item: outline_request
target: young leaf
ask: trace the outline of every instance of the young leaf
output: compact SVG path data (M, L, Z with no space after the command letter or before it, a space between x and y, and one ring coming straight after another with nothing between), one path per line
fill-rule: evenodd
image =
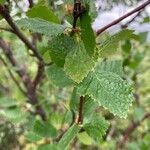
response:
M52 39L49 43L50 51L49 49L50 56L53 62L58 66L62 67L64 66L65 60L66 57L69 52L74 51L75 47L76 47L76 43L74 39L66 35L62 34L63 35L60 35Z
M98 44L98 48L96 54L95 53L96 57L100 56L98 57L106 57L112 54L115 54L113 53L117 50L118 46L118 43L123 40L129 39L133 37L133 39L135 35L133 34L133 30L129 30L125 29L127 30L123 30L117 33L112 36L109 37L105 40L101 41L99 45Z
M69 53L66 57L64 68L65 71L68 76L70 76L71 79L78 83L80 83L84 78L85 77L86 77L89 72L94 66L94 62L91 58L87 53L85 49L84 45L81 41L80 43L77 43L77 45L75 49Z
M132 95L132 91L130 85L118 75L118 71L110 69L106 66L111 63L109 62L110 63L105 63L106 67L102 67L98 67L102 65L103 66L103 63L102 63L96 67L94 71L89 74L87 78L85 78L78 88L78 92L82 95L88 95L93 99L99 103L99 105L100 105L108 109L109 109L109 111L118 116L126 118L127 116L128 109L131 104L133 96ZM116 63L116 67L119 68L120 68L119 64L117 64Z
M84 122L84 126L83 127L89 136L91 137L98 142L99 141L100 141L105 134L107 129L108 129L109 124L108 123L105 119L97 114L94 114L93 116L89 118Z
M91 26L91 19L89 15L88 16L88 11L86 11L86 12L82 14L80 24L81 22L81 39L82 39L86 50L89 55L92 55L94 53L94 49L96 44L95 37L93 30Z
M55 66L57 65L53 65L49 67L48 67L47 71L48 79L49 79L56 85L60 87L71 86L69 85L74 85L74 82L70 79L69 79L65 73L62 68Z
M58 36L56 35L62 34L65 29L65 26L61 25L46 21L42 19L36 18L23 18L21 19L16 21L17 25L18 25L23 28L25 29L32 30L30 31L35 32L43 34L49 37Z
M82 132L78 134L78 138L80 142L81 142L85 145L92 145L93 141L93 140L86 132Z
M79 132L80 128L79 126L75 124L76 125L74 125L68 129L68 130L63 136L59 142L58 145L61 149L66 149L67 147L77 134Z
M42 122L38 120L36 120L33 128L34 133L35 133L40 136L45 137L55 137L57 133L56 129L49 123L45 122Z
M35 5L34 7L30 9L27 13L27 16L30 18L37 18L35 17L39 18L44 19L44 20L52 22L57 23L59 24L60 22L56 15L54 13L51 9L44 5Z

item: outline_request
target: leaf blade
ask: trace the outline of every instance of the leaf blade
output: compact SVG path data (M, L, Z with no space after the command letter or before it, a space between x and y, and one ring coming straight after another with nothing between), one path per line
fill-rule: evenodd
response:
M91 26L91 19L89 15L88 16L88 11L86 11L81 17L80 23L81 25L81 39L82 39L86 50L89 55L92 55L94 53L94 49L96 44L95 37L93 30Z
M51 22L51 23L42 19L36 18L23 18L21 19L16 21L17 25L21 27L22 28L29 30L32 30L30 31L35 32L43 34L48 37L51 37L56 36L60 34L62 34L66 27L62 25L56 24Z
M59 147L63 149L67 148L67 147L69 144L74 138L77 134L79 132L80 128L78 125L75 124L70 128L68 130L61 139L58 144Z
M80 84L78 88L78 92L82 95L88 95L93 99L98 102L100 106L102 106L107 109L112 113L115 115L126 118L129 107L131 105L133 96L132 94L132 90L130 84L127 83L127 81L123 80L118 74L112 71L107 69L108 70L100 69L98 66L94 71L90 73L86 79Z
M95 63L94 62L89 55L88 55L82 42L80 43L78 43L75 50L68 54L66 57L64 68L64 70L69 77L76 82L79 83L86 77L90 70L94 67Z

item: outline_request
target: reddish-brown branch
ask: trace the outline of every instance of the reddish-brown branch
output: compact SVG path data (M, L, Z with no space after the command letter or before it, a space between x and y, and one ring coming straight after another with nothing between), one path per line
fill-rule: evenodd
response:
M147 1L141 5L137 7L131 11L129 12L117 19L107 25L100 29L96 32L97 36L109 28L117 24L128 17L137 12L138 12L143 9L148 5L150 4L150 0Z
M20 66L19 63L18 63L13 55L12 51L7 43L2 39L0 39L0 46L2 49L5 55L8 59L12 65L12 66L17 68L16 71L20 78L22 78L22 80L25 85L25 86L30 87L31 82L30 78L26 72L24 68L25 67Z
M130 136L138 126L140 126L143 121L149 118L150 118L150 113L146 113L140 121L130 123L130 124L125 131L123 135L123 139L118 143L117 148L118 150L123 148L128 140Z
M134 22L137 17L139 17L144 9L143 9L139 11L132 19L125 23L126 24L121 25L122 28L126 28L133 22Z
M84 97L82 96L80 96L79 109L79 113L78 117L77 124L82 124L83 122L83 111Z
M44 68L45 66L44 61L35 45L27 39L24 35L16 25L13 21L12 17L10 16L9 11L10 10L6 9L8 8L2 5L0 5L0 13L4 18L10 26L13 29L10 29L14 32L13 33L17 35L28 48L32 50L33 54L33 56L34 56L39 60L38 65L38 70L33 81L33 86L34 90L35 90L37 86L40 82L44 75L43 76L44 72ZM30 4L32 4L32 1L30 1Z
M13 21L12 17L10 16L9 11L5 6L1 5L0 6L0 13L10 26L13 30L13 31L22 41L28 48L32 50L35 56L41 61L43 61L43 60L35 46L33 45L32 44L24 35L16 25Z
M38 100L37 96L36 91L30 78L30 77L26 71L25 67L24 67L19 64L14 56L10 47L3 39L0 39L0 47L3 51L3 52L13 67L17 68L16 71L16 72L21 79L21 80L26 88L27 92L26 91L26 95L30 101L29 101L32 105L36 107L36 113L40 115L43 120L44 120L46 119L46 115L44 111L40 105L38 104Z

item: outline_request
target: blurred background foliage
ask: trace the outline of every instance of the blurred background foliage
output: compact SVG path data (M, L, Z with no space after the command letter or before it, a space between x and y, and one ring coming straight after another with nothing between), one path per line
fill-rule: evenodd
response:
M63 76L53 77L49 74L49 69L53 69L50 67L46 67L46 72L45 77L38 88L38 96L41 104L49 117L46 125L39 121L39 116L35 117L31 112L35 109L31 104L27 103L27 99L18 88L12 79L12 77L9 72L9 68L17 80L21 83L20 78L16 75L15 70L18 68L13 68L0 50L0 150L16 150L20 149L25 150L36 150L39 144L50 143L51 138L56 138L58 135L58 131L65 131L68 127L72 120L72 114L69 108L69 105L72 94L73 87L68 86L70 83L65 87L66 82L57 83L57 78L61 78ZM131 150L150 150L150 120L148 119L142 120L146 113L150 112L150 44L147 40L147 33L137 33L135 38L131 40L124 40L119 43L119 47L117 52L108 58L121 58L123 61L123 65L125 73L124 78L125 78L133 82L134 86L134 95L135 99L132 106L130 108L129 114L127 119L120 119L114 116L110 113L102 108L96 110L101 113L110 123L107 133L101 142L97 144L95 141L84 132L78 134L77 138L71 143L70 148L72 150L80 149L83 150L115 150L117 145L124 137L128 128L138 122L140 122L138 126L129 135L127 143L124 149ZM14 54L19 63L28 69L29 74L32 78L36 74L37 62L34 57L30 57L31 53L27 49L14 34L0 30L0 37L4 38L11 46ZM55 0L49 0L49 7L53 10L63 23L69 24L65 19L72 21L70 14L71 5L66 5L72 0L65 0L64 4ZM27 15L33 15L28 8L28 3L26 2L23 10L19 0L14 0L13 2L10 0L11 13L12 13L14 19ZM44 37L38 43L38 47L46 63L51 62L49 55L47 52L48 47L47 44L48 39ZM107 6L105 9L111 9L115 3L124 3L124 5L135 6L138 1L120 0L110 0L106 2ZM2 19L0 22L0 28L7 27L7 23ZM27 31L24 31L28 38L32 39L31 33ZM142 24L148 16L142 16L143 21ZM42 12L37 12L37 17ZM7 66L3 64L5 59ZM60 87L56 85L60 83ZM52 126L51 129L47 126ZM101 37L97 38L101 40ZM20 85L24 88L22 84ZM47 13L45 17L47 17Z

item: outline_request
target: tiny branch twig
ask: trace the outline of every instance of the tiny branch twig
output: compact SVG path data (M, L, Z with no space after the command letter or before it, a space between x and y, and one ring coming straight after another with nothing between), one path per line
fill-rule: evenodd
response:
M119 142L117 146L117 150L118 150L122 149L125 145L130 136L137 127L140 126L143 121L149 118L150 118L150 113L146 113L140 121L134 122L133 122L128 126L123 135L123 139Z
M82 96L80 96L79 109L79 116L78 117L77 124L82 124L83 122L83 111L84 97Z
M143 9L148 5L150 4L150 0L147 1L141 5L137 7L133 10L127 13L121 17L115 20L107 25L100 29L96 32L97 36L109 28L117 24L126 18L137 12L138 12Z

